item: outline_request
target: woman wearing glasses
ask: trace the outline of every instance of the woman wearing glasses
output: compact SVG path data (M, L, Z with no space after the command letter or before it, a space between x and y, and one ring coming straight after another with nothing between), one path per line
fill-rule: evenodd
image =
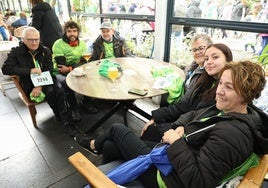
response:
M210 37L210 36L205 33L196 33L191 39L191 52L194 60L193 61L189 66L185 68L186 76L184 83L184 93L187 93L188 90L192 90L197 80L204 70L204 54L206 47L212 44L213 43ZM169 105L167 101L168 94L166 94L161 96L161 100L160 107L168 106Z

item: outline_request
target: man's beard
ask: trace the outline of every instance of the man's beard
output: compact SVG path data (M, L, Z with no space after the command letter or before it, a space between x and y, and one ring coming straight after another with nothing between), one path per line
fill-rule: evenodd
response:
M68 37L68 40L71 41L77 41L78 39L78 37L72 35Z

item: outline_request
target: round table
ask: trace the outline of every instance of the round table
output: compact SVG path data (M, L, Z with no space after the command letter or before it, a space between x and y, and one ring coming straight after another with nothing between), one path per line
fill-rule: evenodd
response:
M118 63L122 67L123 71L121 74L120 78L117 79L115 83L114 83L108 78L101 76L99 72L100 65L103 60L93 61L89 63L83 65L79 67L83 69L85 74L81 76L74 75L74 70L68 74L66 78L67 85L73 90L78 93L87 96L95 98L111 100L132 100L156 96L167 93L167 91L160 89L156 89L152 87L155 81L153 77L151 72L153 68L159 68L168 66L174 68L179 75L183 78L185 78L184 72L179 68L175 65L168 63L151 59L143 58L115 58L109 60ZM129 94L128 91L131 88L135 88L143 90L147 90L148 94L144 96ZM117 90L111 90L114 86Z
M153 88L155 80L152 75L151 71L155 68L168 67L174 68L177 73L183 78L185 78L184 72L179 68L175 65L168 63L146 58L115 58L109 60L119 64L123 70L122 74L116 81L114 84L109 78L104 77L99 74L99 69L103 60L93 61L83 65L77 68L84 70L84 75L78 76L74 70L69 73L66 78L67 85L73 90L78 93L87 96L100 99L111 100L117 101L116 105L106 114L97 121L86 133L92 132L104 122L111 116L120 109L123 109L124 124L127 125L127 115L128 108L138 113L149 120L152 117L144 111L133 104L133 101L137 99L146 98L156 96L163 94L168 92L166 90L158 89ZM136 95L128 93L130 88L135 88L148 91L147 95L143 96ZM114 86L117 90L111 90Z

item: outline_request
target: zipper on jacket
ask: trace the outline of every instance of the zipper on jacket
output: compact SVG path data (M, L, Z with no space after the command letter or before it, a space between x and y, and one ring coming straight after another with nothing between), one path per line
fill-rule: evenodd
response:
M191 136L204 131L209 129L215 126L217 124L213 124L209 126L198 130L189 134L188 135L184 134L184 138L186 142L188 142L188 138Z

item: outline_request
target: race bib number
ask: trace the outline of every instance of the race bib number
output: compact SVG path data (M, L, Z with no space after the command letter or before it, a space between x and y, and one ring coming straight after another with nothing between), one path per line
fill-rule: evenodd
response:
M39 76L39 74L31 74L31 79L33 83L33 84L35 87L40 86L49 85L53 84L53 81L51 75L49 71L44 71L46 72L42 72Z

